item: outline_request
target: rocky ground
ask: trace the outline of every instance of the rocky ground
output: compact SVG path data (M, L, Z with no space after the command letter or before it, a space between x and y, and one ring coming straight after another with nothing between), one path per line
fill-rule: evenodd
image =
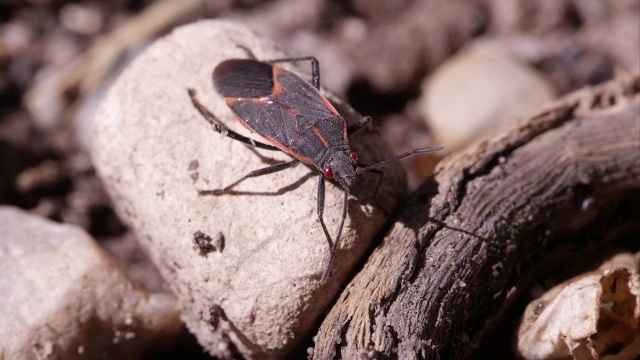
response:
M593 108L635 116L616 105L634 107L640 69L640 9L637 1L386 0L382 1L260 0L226 1L0 1L0 249L1 290L9 295L2 306L0 354L36 358L79 358L100 354L113 358L185 358L277 356L314 354L312 337L318 332L316 357L328 356L354 330L334 331L342 315L328 312L332 305L344 303L344 286L356 274L376 246L394 239L401 223L393 209L400 202L400 215L425 206L429 177L444 156L456 157L440 167L439 173L470 175L477 169L463 159L497 159L487 169L528 149L513 127L543 134L541 122L529 121L554 102L567 112L543 123L561 123L606 114L577 111L573 92L610 81L623 93L601 98L608 91L593 90ZM300 262L299 272L324 264L326 247L315 216L315 173L304 167L248 190L278 192L282 196L239 196L214 200L197 196L197 188L221 185L268 161L209 131L189 102L185 88L195 86L216 115L228 110L216 99L208 77L215 63L226 56L243 56L237 45L248 47L261 57L314 55L320 60L322 84L349 122L358 117L355 112L372 116L374 127L353 140L362 157L376 159L420 147L443 145L445 151L403 160L409 192L421 188L404 202L401 171L391 170L385 195L387 212L365 201L366 191L351 199L345 244L333 282L322 288L313 277L292 280L277 267L295 263L287 254L309 252ZM538 294L565 278L558 274L552 285L535 276L534 266L524 265L526 281L517 284L519 298L503 302L509 311L480 312L493 326L458 334L452 348L473 344L474 351L449 353L511 358L516 350L499 339L511 338L525 306L522 293ZM626 220L598 225L609 229L604 240L636 254L638 221L634 207L617 206L638 195L638 160L631 159L619 186L603 175L601 184L616 184L608 195L617 204L608 217ZM274 261L266 279L259 265L242 280L280 285L276 292L237 292L238 262L215 263L216 256L256 250L259 245L235 248L233 239L250 238L260 242L277 236L287 244L248 261ZM392 356L394 341L368 325L364 331L373 342L357 349L363 357ZM192 232L209 229L208 235L222 234L225 249L205 258L192 249ZM241 26L236 39L211 29L206 21L176 29L203 19L225 19ZM327 222L334 225L342 207L339 188L328 185ZM248 217L246 208L265 215L283 208L269 219ZM274 310L281 302L300 306L291 312ZM296 247L307 234L313 234L310 247ZM415 225L422 239L434 229ZM242 131L227 113L224 124ZM635 146L632 120L628 145ZM597 171L616 161L597 163ZM577 223L572 229L594 230ZM357 350L340 350L345 358ZM567 188L578 189L567 176ZM351 286L366 288L357 278ZM213 217L219 225L205 228ZM392 255L380 255L380 265ZM120 120L127 128L112 126Z

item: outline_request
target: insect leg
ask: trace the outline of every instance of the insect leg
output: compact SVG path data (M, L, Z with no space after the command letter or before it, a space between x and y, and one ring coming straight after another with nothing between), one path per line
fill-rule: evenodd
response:
M317 214L323 230L328 242L329 246L332 247L332 241L323 219L324 208L325 192L325 179L324 174L320 173L318 182L317 203Z
M329 258L321 279L321 283L324 284L329 276L333 261L335 252L340 239L346 217L348 197L349 193L347 188L344 191L343 211L339 228L335 241L331 245L331 239L323 219L325 191L325 178L323 174L319 174L318 191L317 213L322 227L330 246L330 251Z
M355 124L351 125L347 130L347 135L351 135L356 132L368 125L371 121L371 117L369 116L364 116Z
M238 141L254 147L269 150L280 150L277 147L259 142L237 133L218 123L217 117L201 104L197 98L196 91L193 89L188 89L189 95L194 106L198 111L211 125L212 130Z
M371 200L380 208L386 213L389 214L390 210L385 207L382 203L378 201L378 194L382 184L384 180L385 175L384 171L378 168L370 168L367 172L371 173L377 176L378 178L376 185L372 194L370 198L367 198L367 200ZM366 167L369 165L360 164L359 162L358 167Z
M372 196L373 200L376 201L378 192L384 179L385 174L384 171L378 168L371 168L371 169L366 172L368 172L378 176L378 180ZM367 165L357 164L360 166L365 166Z
M320 90L320 73L319 62L315 57L311 56L304 57L297 57L278 59L266 61L264 62L269 63L293 62L302 61L311 61L312 78L311 80L312 84L316 89Z
M253 171L226 187L221 189L207 190L198 190L198 195L221 195L228 192L233 188L245 180L251 178L269 174L281 171L292 167L298 164L299 160L296 159L289 162L278 164L264 168Z
M253 53L249 48L243 45L238 44L238 45L235 46L243 50L247 55L247 57L253 60L257 60L256 56Z

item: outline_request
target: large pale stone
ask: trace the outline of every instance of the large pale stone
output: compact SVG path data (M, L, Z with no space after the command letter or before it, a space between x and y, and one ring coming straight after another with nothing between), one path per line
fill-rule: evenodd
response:
M505 51L494 47L478 45L465 50L443 63L423 84L423 93L418 102L418 107L428 121L438 144L444 146L446 153L459 150L478 139L530 115L555 98L555 92L549 81L544 76Z
M363 199L372 194L376 176L363 174L353 188L342 238L329 281L321 286L320 279L329 255L329 246L316 216L317 170L303 165L274 174L248 180L237 188L238 193L221 196L198 196L197 190L223 187L251 171L273 164L257 156L255 152L280 162L292 159L283 153L252 149L243 144L214 133L193 107L186 88L195 88L200 100L230 128L248 135L248 131L237 123L221 97L214 92L211 78L213 67L226 58L247 58L247 48L259 59L284 58L271 42L254 34L239 24L222 21L203 21L182 27L151 45L128 67L110 90L97 115L92 155L96 167L122 218L131 225L178 299L182 318L204 347L220 358L232 357L234 347L248 358L282 357L312 333L315 322L323 314L342 283L365 252L385 220L384 211ZM365 129L353 138L352 147L366 164L386 157L385 148L376 132ZM336 184L327 183L324 218L331 234L335 238L342 210L342 191ZM397 167L388 167L380 199L389 209L404 186ZM223 245L205 257L193 250L193 233L199 230ZM338 110L351 122L359 117L344 105L337 105ZM305 63L301 73L309 75L309 65Z

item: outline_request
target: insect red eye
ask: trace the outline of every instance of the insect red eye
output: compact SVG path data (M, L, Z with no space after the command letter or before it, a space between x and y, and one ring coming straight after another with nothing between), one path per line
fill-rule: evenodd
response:
M324 176L328 178L333 178L333 172L331 167L329 166L328 166L324 168L323 171Z
M350 156L356 163L358 160L358 156L355 152L351 152L350 155Z

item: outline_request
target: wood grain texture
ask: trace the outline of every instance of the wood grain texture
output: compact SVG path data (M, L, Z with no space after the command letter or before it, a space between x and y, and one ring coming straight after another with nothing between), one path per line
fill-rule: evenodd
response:
M628 76L567 95L543 112L513 128L488 138L442 162L433 178L425 183L402 208L390 232L372 254L363 268L347 286L320 327L314 355L315 359L391 358L410 359L455 359L468 357L482 335L529 283L537 267L543 262L573 249L602 241L603 230L619 219L619 206L631 194L640 192L640 76Z

